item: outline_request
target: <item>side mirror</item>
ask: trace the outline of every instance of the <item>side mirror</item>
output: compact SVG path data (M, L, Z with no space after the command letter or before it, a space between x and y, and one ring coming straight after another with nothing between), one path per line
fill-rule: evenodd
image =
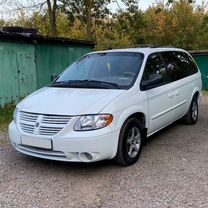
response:
M159 74L153 74L149 76L149 80L143 80L141 83L141 89L146 90L150 89L156 86L159 86L163 81L163 79L161 75Z
M57 74L52 74L51 77L51 82L52 82L59 77L58 76Z

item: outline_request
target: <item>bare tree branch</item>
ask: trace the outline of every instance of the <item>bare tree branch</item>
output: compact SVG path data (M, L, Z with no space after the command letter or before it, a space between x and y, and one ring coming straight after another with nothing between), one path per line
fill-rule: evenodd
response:
M38 4L27 6L22 6L15 9L13 10L17 10L16 11L18 10L27 9L35 9L39 8L42 9L43 5L47 3L47 0L43 2Z
M123 10L120 5L118 1L119 0L114 0L114 1L117 5L119 9L119 10L123 12Z

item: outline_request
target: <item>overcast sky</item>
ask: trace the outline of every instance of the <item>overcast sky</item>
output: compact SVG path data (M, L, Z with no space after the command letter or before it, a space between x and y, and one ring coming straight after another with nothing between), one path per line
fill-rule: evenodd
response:
M155 3L155 0L139 0L139 8L142 8L140 9L145 10L154 3ZM118 9L117 5L114 3L112 3L111 6L112 10L114 11ZM196 0L196 4L201 4L203 0ZM208 0L204 0L205 4Z

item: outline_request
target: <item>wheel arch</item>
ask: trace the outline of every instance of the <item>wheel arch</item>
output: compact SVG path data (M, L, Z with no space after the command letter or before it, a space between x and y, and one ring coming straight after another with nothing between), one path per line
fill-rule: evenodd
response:
M197 88L195 88L192 93L192 94L189 105L190 107L191 102L195 96L196 96L198 103L199 104L201 96L201 93L200 92L202 91Z
M147 128L148 130L147 125L147 118L144 113L140 112L135 112L137 113L134 113L127 118L126 120L130 119L131 118L135 118L139 120L142 128L143 130L144 139L146 140L147 134Z
M131 118L136 118L140 121L143 128L146 128L146 117L144 113L140 112L136 112L134 113L128 117L125 121L126 121Z
M125 123L125 122L131 118L135 118L138 119L141 124L141 128L142 127L144 131L143 132L146 136L147 132L148 124L148 119L147 114L142 111L133 111L135 112L131 112L131 113L122 118L122 122L120 124L120 130L122 127Z

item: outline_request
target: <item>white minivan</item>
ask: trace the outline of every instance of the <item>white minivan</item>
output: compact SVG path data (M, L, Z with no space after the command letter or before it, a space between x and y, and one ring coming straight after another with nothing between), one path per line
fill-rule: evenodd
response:
M124 165L130 165L134 163L138 160L143 145L149 136L177 120L181 119L188 124L196 124L198 117L198 105L200 100L202 87L201 75L192 57L185 51L181 49L171 48L156 48L146 47L144 48L139 48L112 50L89 53L78 60L70 66L49 85L33 93L18 104L14 113L14 118L9 127L9 135L11 142L15 149L22 153L33 156L48 159L73 162L93 162L108 159L113 159L118 163Z

